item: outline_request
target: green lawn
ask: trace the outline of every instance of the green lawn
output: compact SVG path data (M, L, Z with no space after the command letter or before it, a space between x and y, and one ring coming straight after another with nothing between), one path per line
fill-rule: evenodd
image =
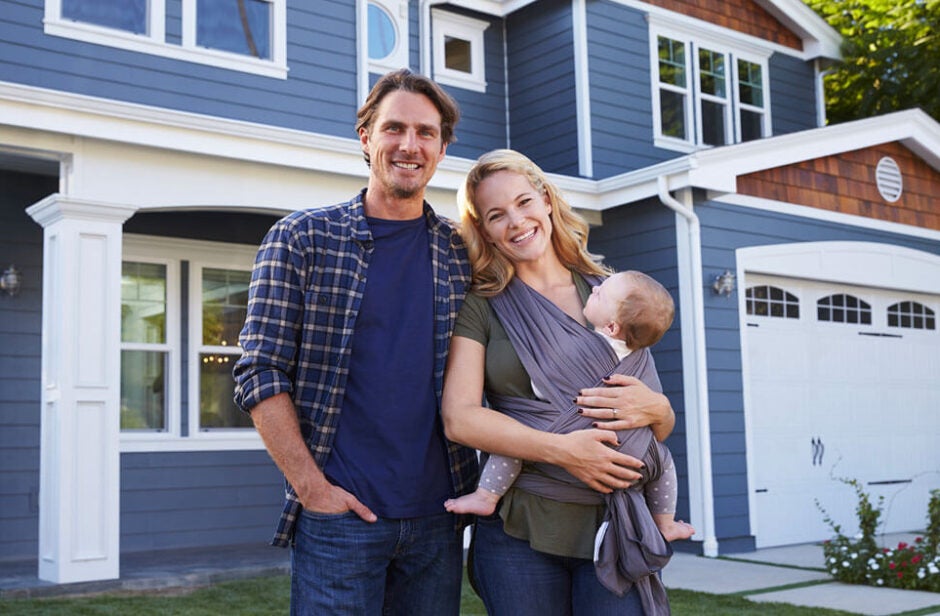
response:
M28 599L0 600L0 612L6 616L35 615L116 615L153 616L180 615L230 616L243 615L286 614L288 609L289 579L286 575L221 583L182 594L112 595L58 599ZM753 603L741 597L729 595L716 595L671 589L669 593L674 616L847 616L848 612L797 607L783 604ZM482 604L465 582L461 614L465 616L486 616Z

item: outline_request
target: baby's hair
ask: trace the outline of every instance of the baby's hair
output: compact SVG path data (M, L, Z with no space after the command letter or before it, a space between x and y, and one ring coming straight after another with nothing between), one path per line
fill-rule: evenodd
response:
M633 285L627 296L620 301L618 316L621 328L621 335L628 348L634 350L652 345L659 341L672 324L675 310L673 298L661 283L641 272L631 270L615 274L629 277Z

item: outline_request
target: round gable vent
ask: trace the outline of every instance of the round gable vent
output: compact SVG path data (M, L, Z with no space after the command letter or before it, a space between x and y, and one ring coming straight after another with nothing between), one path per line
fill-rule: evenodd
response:
M899 167L895 161L889 157L884 157L878 163L876 170L876 181L879 192L886 201L893 203L899 199L903 190L903 178Z

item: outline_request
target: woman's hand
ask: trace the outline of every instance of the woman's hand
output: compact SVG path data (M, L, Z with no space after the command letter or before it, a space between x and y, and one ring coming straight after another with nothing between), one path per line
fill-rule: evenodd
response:
M599 420L596 427L606 430L622 430L650 426L658 440L663 441L671 432L675 423L675 416L672 408L665 395L652 390L637 378L619 374L614 374L604 380L606 387L584 388L575 400L583 415Z
M596 491L607 494L616 489L626 489L643 476L634 469L641 469L644 465L642 461L614 449L617 445L617 437L615 433L607 430L578 430L567 434L551 436L558 437L557 448L551 447L547 448L551 463L562 467L578 479Z

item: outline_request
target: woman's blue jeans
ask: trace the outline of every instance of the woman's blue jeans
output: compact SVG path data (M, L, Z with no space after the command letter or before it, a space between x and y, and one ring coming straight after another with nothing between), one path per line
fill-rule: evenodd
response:
M462 571L462 540L456 529L453 515L448 513L418 518L404 519L379 518L376 523L367 523L351 512L343 514L320 514L304 511L298 520L292 554L291 615L400 615L455 616L459 614Z
M602 586L597 578L592 560L555 556L533 550L527 542L509 536L503 530L502 520L497 516L477 519L472 548L472 573L476 587L490 616L642 616L643 612L638 593L634 586L624 597L619 597Z

